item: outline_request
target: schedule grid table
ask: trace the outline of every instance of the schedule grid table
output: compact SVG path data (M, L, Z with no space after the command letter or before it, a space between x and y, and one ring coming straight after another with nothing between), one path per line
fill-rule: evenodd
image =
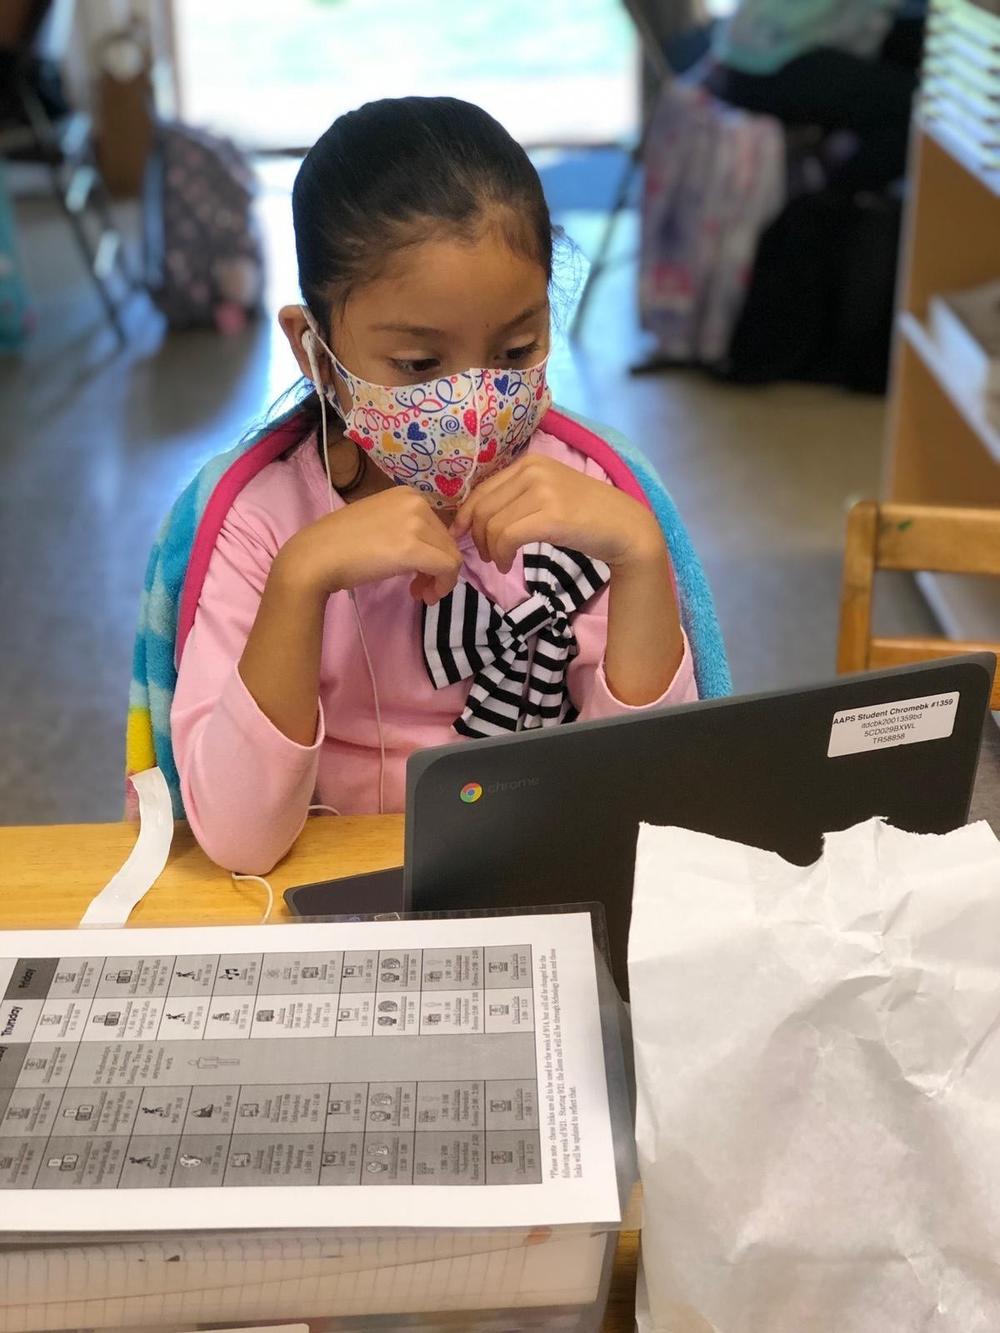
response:
M491 947L17 959L0 998L0 1190L183 1188L204 1186L317 1185L333 1186L534 1184L541 1181L538 1079L531 947Z

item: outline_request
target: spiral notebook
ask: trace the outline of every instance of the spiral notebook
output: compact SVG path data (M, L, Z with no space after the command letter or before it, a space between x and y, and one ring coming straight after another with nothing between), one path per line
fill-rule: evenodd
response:
M133 1327L180 1330L207 1323L444 1312L581 1306L596 1300L611 1232L523 1231L514 1235L509 1231L360 1236L272 1234L220 1237L194 1235L141 1242L30 1248L0 1251L0 1330L4 1333Z

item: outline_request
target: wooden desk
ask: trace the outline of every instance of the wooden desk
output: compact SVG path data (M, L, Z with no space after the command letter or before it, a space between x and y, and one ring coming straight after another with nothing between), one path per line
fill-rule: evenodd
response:
M61 825L0 828L0 927L32 925L46 927L77 925L88 902L122 865L135 841L135 824L118 823L102 825ZM229 875L207 859L185 824L176 826L169 862L158 882L130 916L130 925L233 924L259 921L265 905L263 889L253 883L233 883ZM271 921L289 919L281 894L290 886L338 876L345 876L400 864L403 856L403 816L345 818L321 817L309 820L292 853L267 877L276 895Z
M120 823L107 825L0 827L0 928L23 926L72 926L78 922L87 904L122 864L134 842L135 826ZM169 863L157 884L132 914L131 925L248 923L259 920L264 907L262 890L252 883L234 884L228 875L206 859L185 825L177 826ZM276 894L272 921L288 918L280 894L291 885L388 867L402 862L403 845L402 816L348 818L320 817L309 822L291 855L268 878ZM634 1298L638 1245L637 1231L625 1231L620 1240L605 1329L607 1333L631 1333L634 1327ZM972 812L973 819L988 819L1000 837L1000 728L988 723Z

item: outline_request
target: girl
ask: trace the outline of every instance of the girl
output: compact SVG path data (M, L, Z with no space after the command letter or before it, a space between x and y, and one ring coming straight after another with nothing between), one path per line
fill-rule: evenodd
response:
M293 214L303 305L284 307L279 321L313 394L298 408L302 443L253 478L231 507L214 549L179 670L170 723L186 812L204 849L225 868L264 874L288 850L315 800L344 814L402 810L406 759L415 749L477 736L688 701L696 697L691 657L679 620L667 551L656 519L591 461L539 428L550 401L546 385L553 236L539 179L524 152L486 112L451 98L408 98L375 102L338 119L309 152L294 183Z

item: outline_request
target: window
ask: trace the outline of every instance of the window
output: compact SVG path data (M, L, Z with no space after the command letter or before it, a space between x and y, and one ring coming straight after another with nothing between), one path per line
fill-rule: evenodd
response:
M447 93L481 103L526 145L618 141L635 129L637 60L635 33L620 0L460 0L280 0L174 0L183 118L230 135L249 148L292 149L309 146L337 115L364 102L387 95Z

